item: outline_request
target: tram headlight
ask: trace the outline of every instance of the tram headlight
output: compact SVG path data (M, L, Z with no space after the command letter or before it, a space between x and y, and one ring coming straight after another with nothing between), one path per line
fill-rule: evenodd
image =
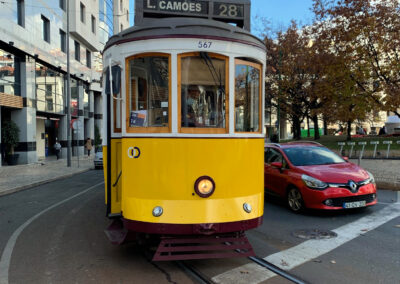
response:
M197 179L194 186L194 191L195 189L196 194L203 198L206 198L212 195L215 190L215 183L211 177L206 176L202 176Z

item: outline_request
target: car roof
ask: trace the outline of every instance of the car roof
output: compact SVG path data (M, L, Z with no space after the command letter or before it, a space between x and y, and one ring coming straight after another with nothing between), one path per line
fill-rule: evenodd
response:
M311 141L292 141L294 142L278 143L265 143L265 147L270 147L285 148L305 147L324 147L323 145L317 142Z

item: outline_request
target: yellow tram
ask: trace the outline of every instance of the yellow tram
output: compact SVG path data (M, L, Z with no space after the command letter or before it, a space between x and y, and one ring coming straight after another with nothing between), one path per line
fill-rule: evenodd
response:
M207 19L181 18L165 18L140 26L134 26L112 37L106 45L103 53L104 63L103 86L104 124L103 141L105 165L107 216L115 220L106 232L113 242L120 243L131 232L135 237L157 235L161 237L161 243L154 259L161 260L233 256L240 250L244 256L253 253L243 232L258 226L262 223L264 196L263 173L264 134L263 125L264 102L265 46L262 41L243 29L224 23ZM200 243L186 251L177 243ZM227 247L213 245L216 240ZM166 247L176 247L166 253ZM200 244L206 244L205 248L199 249Z

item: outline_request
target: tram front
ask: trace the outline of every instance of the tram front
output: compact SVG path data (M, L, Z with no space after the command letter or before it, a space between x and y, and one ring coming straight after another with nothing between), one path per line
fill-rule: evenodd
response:
M258 226L262 223L264 194L263 177L264 135L263 126L265 47L262 41L242 29L223 23L211 20L186 18L166 18L145 26L133 27L111 38L104 50L104 100L109 106L104 108L104 114L108 113L108 131L104 152L108 160L105 164L107 215L117 219L108 231L108 235L117 243L127 235L122 232L116 240L114 231L135 232L136 236L151 235L163 235L164 248L176 242L193 244L193 236L207 238L207 245L217 240L221 243L239 242L238 246L228 248L230 254L237 248L244 248L243 242L247 242L243 232ZM210 252L205 256L198 251L193 253L180 249L184 253L180 254L174 249L167 253L158 252L156 260L182 259L183 254L191 258L222 257L228 256L225 249L214 251L213 246L201 249ZM252 255L251 246L247 246L242 255Z

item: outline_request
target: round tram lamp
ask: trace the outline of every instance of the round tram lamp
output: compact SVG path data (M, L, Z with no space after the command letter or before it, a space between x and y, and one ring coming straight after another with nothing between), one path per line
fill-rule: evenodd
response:
M163 213L163 208L159 206L158 206L154 208L152 212L154 217L160 217Z
M203 177L199 177L196 181L194 187L196 194L203 198L206 198L210 196L214 193L215 189L215 184L214 180L210 177L206 176L201 176Z

